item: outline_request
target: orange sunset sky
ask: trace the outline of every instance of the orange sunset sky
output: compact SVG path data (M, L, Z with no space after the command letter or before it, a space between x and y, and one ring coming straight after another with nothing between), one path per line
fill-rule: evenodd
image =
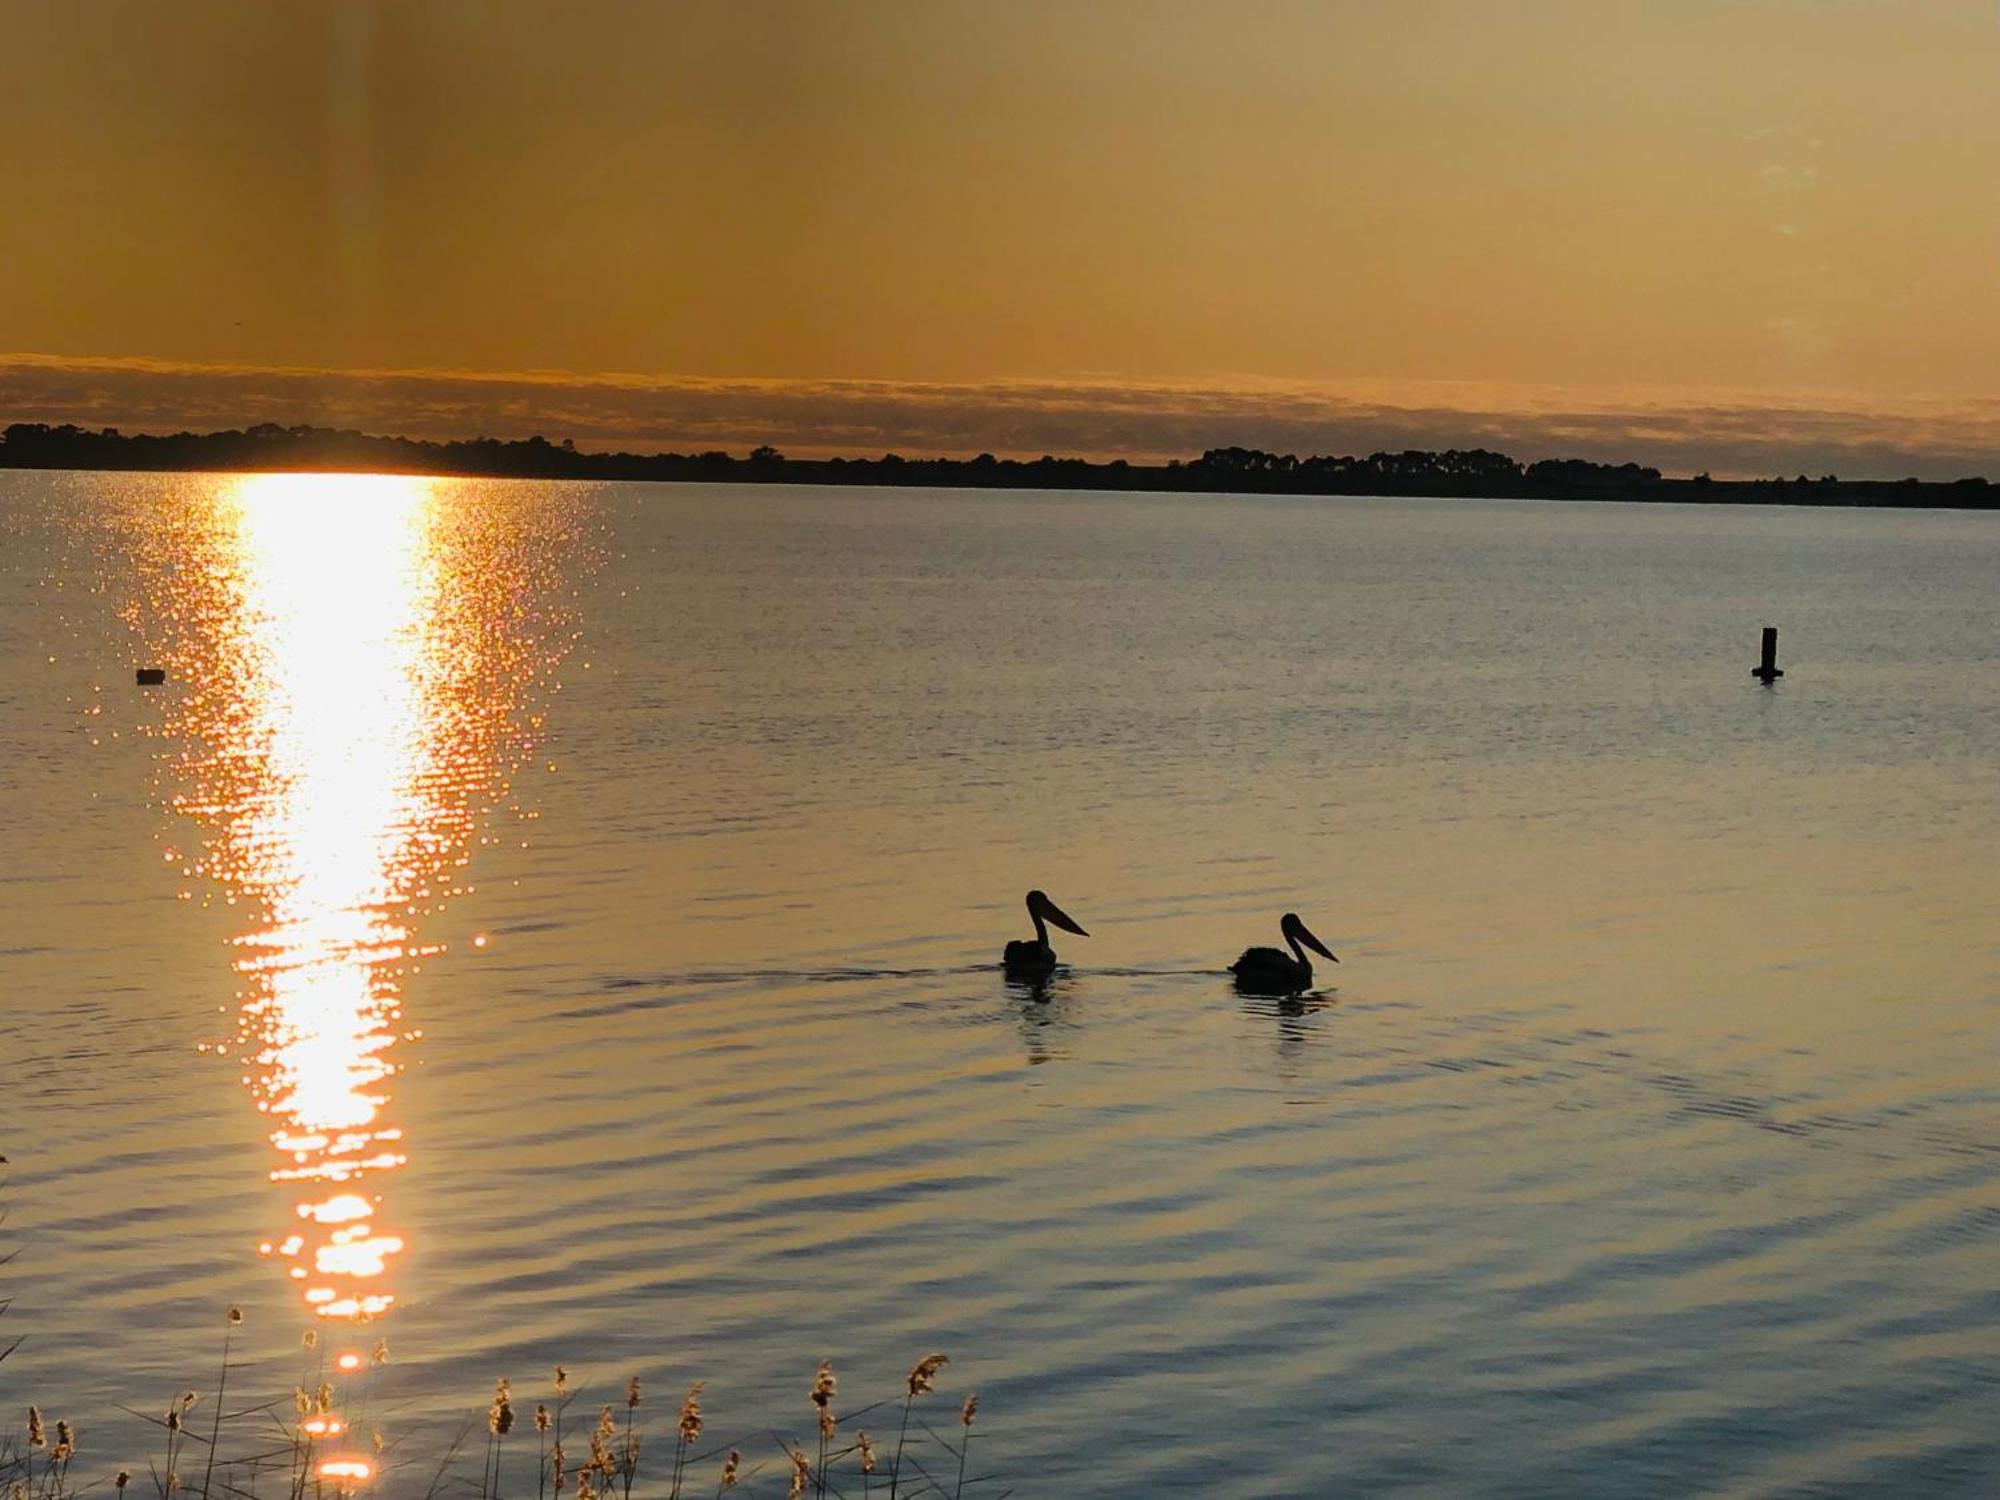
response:
M780 447L789 452L1184 454L1231 441L1306 453L1453 445L1653 462L1670 472L2000 475L2000 11L1994 0L1326 0L1309 3L379 3L0 2L0 417L147 430L317 420L427 436L548 434L590 447Z

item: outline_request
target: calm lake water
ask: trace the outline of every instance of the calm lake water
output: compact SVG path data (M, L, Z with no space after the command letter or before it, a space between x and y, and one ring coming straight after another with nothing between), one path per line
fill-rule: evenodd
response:
M705 1377L709 1432L765 1466L751 1493L782 1493L771 1429L808 1437L813 1360L835 1359L844 1409L890 1394L922 1353L950 1354L931 1421L981 1391L978 1470L1033 1496L1996 1494L2000 1476L2000 516L1483 502L557 485L387 478L2 475L0 585L1 1057L12 1307L0 1400L78 1419L92 1472L145 1461L145 1435L117 1410L212 1386L225 1306L245 1309L232 1388L288 1397L316 1319L326 1353L388 1341L392 1359L341 1397L390 1442L383 1493L423 1494L439 1447L505 1374L525 1413L560 1360L596 1402L639 1373L660 1452L682 1389ZM1342 958L1303 1005L1239 999L1221 968L1295 908ZM1038 885L1088 928L1044 993L1008 984L993 965ZM1779 624L1785 679L1766 690L1748 676L1761 624Z

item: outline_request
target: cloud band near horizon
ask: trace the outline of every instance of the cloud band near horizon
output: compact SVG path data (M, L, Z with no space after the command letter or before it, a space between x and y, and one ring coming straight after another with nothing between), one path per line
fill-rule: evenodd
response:
M1666 473L1748 477L1834 473L1847 478L2000 476L2000 399L1941 399L1882 402L1835 396L1774 397L1752 392L1650 391L1591 397L1558 388L1405 381L1314 385L1259 380L1167 383L1082 379L959 383L701 378L418 370L333 370L16 354L0 356L0 423L35 421L158 432L301 423L431 439L544 436L592 450L692 451L772 445L793 456L865 455L1038 457L1043 453L1145 462L1194 457L1208 447L1238 445L1301 454L1486 447L1523 459L1570 457L1654 465Z

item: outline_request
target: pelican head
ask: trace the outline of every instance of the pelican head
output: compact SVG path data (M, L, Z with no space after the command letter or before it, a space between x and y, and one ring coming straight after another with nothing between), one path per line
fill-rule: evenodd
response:
M1287 912L1281 920L1281 931L1286 940L1300 943L1332 962L1339 963L1338 959L1305 925L1296 913Z
M1058 908L1044 892L1038 889L1027 892L1026 905L1031 918L1045 920L1050 924L1078 936L1089 936L1086 930Z

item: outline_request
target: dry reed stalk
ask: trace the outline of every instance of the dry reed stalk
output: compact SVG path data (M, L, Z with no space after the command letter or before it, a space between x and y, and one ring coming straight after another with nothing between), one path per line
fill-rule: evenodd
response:
M675 1462L668 1500L679 1500L685 1471L686 1459L695 1441L699 1438L703 1424L700 1396L705 1383L697 1382L689 1388L679 1413Z
M202 1494L206 1497L210 1491L226 1390L231 1346L234 1330L242 1324L243 1316L239 1308L230 1306L227 1313L224 1346L208 1449L204 1469Z
M494 1396L488 1411L488 1439L486 1472L482 1473L482 1496L490 1500L499 1500L500 1471L504 1452L504 1441L514 1424L510 1381L503 1376L496 1383Z
M565 1453L562 1435L563 1416L572 1397L569 1387L569 1375L565 1366L558 1364L553 1368L553 1384L556 1400L553 1422L554 1438L551 1477L551 1495L560 1496L565 1477L564 1466Z
M623 1460L623 1500L630 1500L631 1493L639 1451L638 1440L633 1431L633 1413L640 1401L640 1381L635 1375L629 1378L626 1390L626 1409Z
M905 1449L911 1408L916 1397L932 1392L937 1371L948 1362L948 1356L934 1353L924 1357L913 1366L906 1379L906 1394L897 1444L892 1462L889 1495L891 1500L895 1500L899 1487L901 1465Z
M866 1432L857 1429L855 1449L859 1458L859 1465L863 1478L863 1495L867 1496L871 1488L871 1477L876 1468L876 1457L873 1444Z
M155 1483L162 1497L170 1496L181 1488L177 1462L183 1442L186 1414L199 1400L199 1393L189 1389L184 1395L170 1405L163 1420L167 1435L166 1466L164 1480L155 1470Z
M961 1411L962 1437L958 1452L958 1475L954 1493L954 1500L961 1500L964 1491L966 1461L972 1434L970 1430L975 1420L978 1407L978 1394L972 1391L963 1400Z
M810 1400L816 1409L819 1440L817 1476L818 1494L824 1498L827 1482L827 1454L829 1445L837 1426L831 1407L831 1400L837 1390L837 1379L833 1372L830 1360L823 1359L818 1362L814 1383L810 1392Z
M591 1467L598 1473L600 1488L608 1492L616 1472L616 1463L610 1445L616 1434L616 1425L612 1407L608 1404L602 1407L597 1425L591 1437Z

